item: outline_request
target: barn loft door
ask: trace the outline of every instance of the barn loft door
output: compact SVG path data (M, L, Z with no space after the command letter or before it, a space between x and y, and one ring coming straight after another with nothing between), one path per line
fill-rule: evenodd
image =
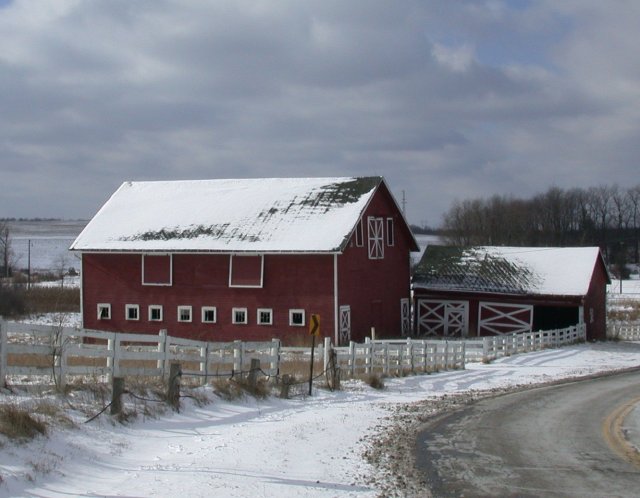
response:
M401 333L403 337L407 337L411 335L411 316L409 299L404 297L401 301L401 326L402 328Z
M351 339L351 313L350 306L346 305L339 308L339 339L340 345L348 344Z
M481 302L479 306L479 321L478 323L479 335L499 335L528 332L532 331L533 317L533 305L528 305Z
M418 300L418 308L417 327L419 335L429 335L455 337L466 336L468 333L468 301L454 301L424 300Z

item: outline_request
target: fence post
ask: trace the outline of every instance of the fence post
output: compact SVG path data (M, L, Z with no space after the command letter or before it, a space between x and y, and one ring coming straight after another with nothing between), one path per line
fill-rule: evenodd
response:
M387 375L389 374L389 343L385 341L384 346L384 374Z
M113 366L112 373L113 377L120 377L120 364L119 355L121 347L120 335L118 333L114 333L113 346Z
M201 356L200 367L201 378L200 385L206 385L208 378L208 370L209 348L209 342L206 342L204 346L200 348L200 358Z
M60 386L63 390L66 385L67 381L68 361L68 354L66 346L66 341L68 334L64 328L61 328L59 336L59 347L60 369Z
M243 343L239 340L235 340L233 343L233 373L240 372L242 371L243 360L242 355L242 349Z
M323 348L323 371L327 372L329 369L331 354L331 337L324 337Z
M279 373L280 353L280 348L281 344L279 339L272 339L271 347L270 352L270 369L269 374L276 377ZM325 345L327 340L329 338L325 338ZM326 351L325 356L326 358Z
M261 369L260 364L260 360L256 358L251 358L250 369L248 376L248 384L252 391L254 393L257 385L257 378L258 374Z
M108 382L113 382L114 374L114 345L115 333L108 333L107 342L107 351L106 366L107 370Z
M7 341L8 330L6 321L0 317L0 386L6 386L7 364L7 347L8 339Z
M157 346L158 356L157 364L156 368L160 370L161 374L161 378L166 378L167 373L166 369L167 365L167 339L168 333L167 329L160 329L158 335L158 348Z
M407 353L409 357L409 367L412 374L415 373L414 368L413 347L413 343L411 337L407 337L406 341L407 345Z
M365 337L365 372L367 375L371 373L371 360L372 344L371 340L369 337Z
M351 341L349 343L349 359L350 373L352 377L354 377L356 372L355 348L355 342Z
M124 388L125 384L124 378L120 377L114 377L112 381L112 398L110 410L110 415L119 415L122 411L122 406L121 397L124 392Z
M174 410L179 412L180 396L180 378L182 374L181 367L180 363L172 362L170 365L170 370L168 382L167 395L167 402Z

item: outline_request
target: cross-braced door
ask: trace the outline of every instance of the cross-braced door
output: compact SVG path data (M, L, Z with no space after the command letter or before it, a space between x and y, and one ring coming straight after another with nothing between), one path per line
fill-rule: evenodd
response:
M368 251L369 259L384 259L384 218L368 217Z
M468 335L468 302L464 301L454 301L424 300L418 300L418 306L417 327L419 335L429 335L455 337L465 336Z
M351 313L350 306L346 305L339 308L339 341L340 345L348 344L351 339Z
M401 301L401 333L403 337L407 337L411 335L411 320L410 303L408 298L402 298Z
M531 332L533 321L533 305L528 305L481 302L479 306L479 318L478 323L479 335L502 335L506 334Z

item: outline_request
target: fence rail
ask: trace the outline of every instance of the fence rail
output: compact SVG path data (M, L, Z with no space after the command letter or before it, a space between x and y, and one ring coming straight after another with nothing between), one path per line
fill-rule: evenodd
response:
M81 375L114 377L133 376L167 377L172 362L180 362L182 366L182 375L202 378L202 382L213 376L231 376L246 369L253 359L260 359L263 371L268 375L278 375L280 359L280 341L276 339L265 342L249 342L235 341L230 343L197 341L169 336L164 329L158 335L119 333L0 321L0 383L5 383L7 375L36 376L49 376L63 387L71 377Z
M307 354L309 348L282 348L279 339L263 342L207 342L171 337L162 329L158 335L121 333L18 323L0 320L0 383L5 383L7 376L47 376L63 387L74 376L103 376L110 380L114 377L135 376L168 377L171 362L181 362L183 376L199 377L203 383L214 376L229 376L248 370L252 359L260 360L262 370L268 375L277 376L280 370L282 353L288 351ZM584 324L564 329L459 340L418 340L409 338L400 340L367 340L363 343L352 343L344 347L333 347L328 337L317 354L324 357L324 368L328 372L332 359L344 377L372 374L395 375L465 368L465 362L488 361L505 356L584 341L586 337ZM632 330L640 340L640 326Z
M640 323L610 323L608 327L607 334L608 338L630 341L640 341Z

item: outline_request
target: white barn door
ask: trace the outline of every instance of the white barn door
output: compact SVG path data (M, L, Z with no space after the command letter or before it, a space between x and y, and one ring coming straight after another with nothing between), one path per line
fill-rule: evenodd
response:
M341 345L348 344L351 339L351 313L350 306L346 305L344 306L340 306L339 311L339 344Z
M411 336L411 319L410 300L407 298L401 298L401 333L402 337L407 337Z
M447 301L422 299L418 301L417 320L417 331L419 335L430 335L450 337L460 337L468 335L468 301Z
M479 308L478 331L479 335L502 335L507 334L531 332L533 321L533 305L480 302Z

